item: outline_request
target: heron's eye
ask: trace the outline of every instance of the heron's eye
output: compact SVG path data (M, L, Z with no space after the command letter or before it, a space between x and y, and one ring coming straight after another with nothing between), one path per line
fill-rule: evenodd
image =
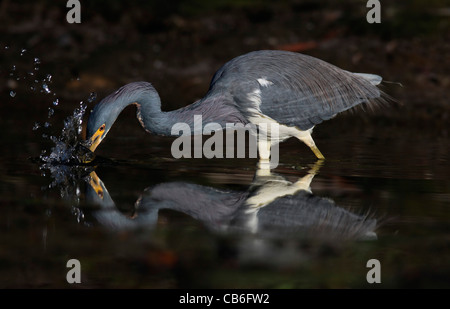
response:
M104 124L98 129L100 133L101 132L104 131L105 128L105 124Z

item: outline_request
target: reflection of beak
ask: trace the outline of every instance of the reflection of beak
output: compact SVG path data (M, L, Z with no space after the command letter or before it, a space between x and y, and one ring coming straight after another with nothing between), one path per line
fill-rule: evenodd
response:
M94 152L97 147L100 143L102 139L101 138L105 132L105 130L100 128L94 134L89 140L88 142L89 148L91 152Z
M104 194L103 189L101 185L101 181L95 172L94 171L90 173L90 178L91 178L89 182L90 185L94 190L101 200L102 199L103 199Z

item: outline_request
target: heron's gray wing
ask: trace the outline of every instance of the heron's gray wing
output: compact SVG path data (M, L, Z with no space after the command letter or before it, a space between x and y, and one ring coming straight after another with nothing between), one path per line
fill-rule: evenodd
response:
M381 95L380 90L368 80L361 76L342 70L323 61L317 61L312 67L310 62L285 76L282 72L272 75L275 81L267 86L261 86L261 102L260 109L262 113L288 126L296 126L302 130L307 130L320 123L333 117L337 114L365 102L370 103Z
M232 60L223 66L215 75L210 87L228 87L238 103L242 113L248 115L256 110L283 124L306 130L330 118L363 102L374 102L383 95L371 80L362 75L349 72L316 58L296 53L277 51L260 51L247 54Z

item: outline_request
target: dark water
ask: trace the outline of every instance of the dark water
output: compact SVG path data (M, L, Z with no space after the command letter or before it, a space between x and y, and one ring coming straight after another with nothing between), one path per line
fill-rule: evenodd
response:
M81 24L67 22L68 1L1 1L0 17L0 288L403 288L450 288L450 182L449 95L450 41L448 1L381 1L381 24L367 23L368 1L121 1L81 1ZM99 164L86 166L45 164L38 158L48 158L55 143L42 135L61 137L65 119L80 107L80 100L97 102L108 92L128 82L142 80L152 82L162 98L164 110L182 106L203 96L216 69L233 57L258 49L285 49L314 56L350 71L378 74L391 83L381 88L402 103L385 106L371 114L358 111L337 117L316 127L313 136L326 161L320 163L305 145L293 139L280 145L280 165L269 174L256 170L256 159L192 159L174 160L170 152L172 138L152 136L142 130L131 107L125 110L98 149ZM367 283L368 260L378 259L381 283ZM66 275L73 269L66 264L73 258L80 262L81 283L68 283ZM401 300L415 299L416 292ZM90 91L100 93L96 101Z
M201 288L300 288L449 287L450 269L450 185L449 142L446 132L407 123L384 122L370 114L361 120L358 113L338 117L317 127L314 135L317 144L327 159L319 163L306 146L294 139L280 145L280 165L270 175L257 170L255 159L192 159L174 160L170 154L171 138L151 136L144 133L130 110L122 115L98 150L98 155L112 160L93 166L57 166L45 168L34 160L43 150L52 148L52 142L41 137L42 132L30 130L39 115L45 115L49 102L35 102L32 97L1 105L2 151L0 157L0 287L62 287ZM81 284L71 284L66 281L67 263L72 258L81 262ZM369 259L377 259L381 265L381 283L369 284L366 279ZM51 120L56 134L65 119L78 104L70 102Z

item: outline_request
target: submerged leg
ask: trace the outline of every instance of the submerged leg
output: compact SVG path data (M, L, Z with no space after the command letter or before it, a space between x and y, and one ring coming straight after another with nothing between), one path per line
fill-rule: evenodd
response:
M325 159L325 157L323 155L317 147L318 146L312 145L314 146L310 146L311 149L318 159Z
M307 130L309 131L301 131L301 133L296 136L297 138L303 142L308 146L309 146L318 159L325 159L325 158L322 154L318 148L315 144L314 140L312 138L311 134L311 130Z

